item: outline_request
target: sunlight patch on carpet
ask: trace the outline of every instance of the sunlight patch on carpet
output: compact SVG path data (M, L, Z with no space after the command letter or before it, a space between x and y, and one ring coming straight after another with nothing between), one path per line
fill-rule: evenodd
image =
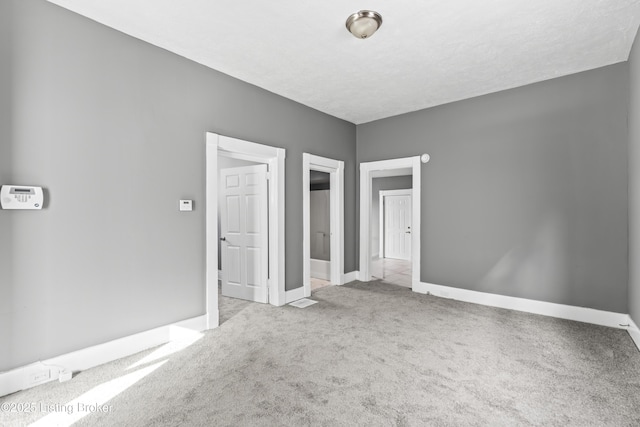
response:
M97 412L113 412L113 407L107 404L107 402L162 366L167 360L163 361L142 369L104 383L93 388L77 398L65 404L43 405L42 403L40 407L40 412L48 412L49 414L30 425L32 427L65 426L69 426L76 422L87 415Z

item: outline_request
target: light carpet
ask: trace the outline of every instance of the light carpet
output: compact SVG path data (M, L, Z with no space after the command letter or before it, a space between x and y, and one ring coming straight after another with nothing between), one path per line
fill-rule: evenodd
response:
M626 331L416 294L406 288L377 281L320 289L311 296L319 303L302 310L290 306L279 307L221 299L221 317L225 323L186 348L164 358L126 369L152 352L147 351L78 374L68 383L50 383L0 399L0 403L15 402L67 403L100 384L146 368L162 361L166 362L110 400L111 412L90 414L80 419L77 425L134 426L142 425L293 426L391 425L404 426L443 425L640 425L640 355ZM24 414L0 413L0 425L21 425L44 417L42 413Z

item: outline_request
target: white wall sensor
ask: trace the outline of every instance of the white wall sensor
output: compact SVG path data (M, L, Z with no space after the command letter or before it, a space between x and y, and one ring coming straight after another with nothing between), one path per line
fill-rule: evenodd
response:
M191 200L180 200L179 203L179 210L182 211L192 211L193 209L193 201Z
M24 209L35 210L42 209L43 203L43 191L41 187L31 186L3 185L0 189L0 203L3 209Z

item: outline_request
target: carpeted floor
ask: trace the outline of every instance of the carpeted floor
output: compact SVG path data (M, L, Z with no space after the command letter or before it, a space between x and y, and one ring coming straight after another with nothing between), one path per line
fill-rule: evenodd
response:
M142 425L290 426L391 425L546 425L640 425L640 354L625 331L415 294L409 289L380 282L356 283L320 289L311 297L320 303L304 309L221 300L222 325L185 348L170 355L130 367L154 352L148 351L80 373L67 383L51 383L0 399L0 403L37 402L48 405L65 404L102 384L145 374L141 379L129 379L128 387L108 401L109 412L85 415L77 425L133 426ZM19 414L1 412L1 425L22 425L44 417L46 413Z

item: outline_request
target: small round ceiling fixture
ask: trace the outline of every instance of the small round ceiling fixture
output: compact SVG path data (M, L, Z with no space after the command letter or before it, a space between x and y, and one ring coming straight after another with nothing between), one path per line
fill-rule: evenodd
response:
M379 29L382 24L382 18L380 14L374 11L366 10L361 10L349 16L346 21L346 27L355 37L363 39L370 37Z

